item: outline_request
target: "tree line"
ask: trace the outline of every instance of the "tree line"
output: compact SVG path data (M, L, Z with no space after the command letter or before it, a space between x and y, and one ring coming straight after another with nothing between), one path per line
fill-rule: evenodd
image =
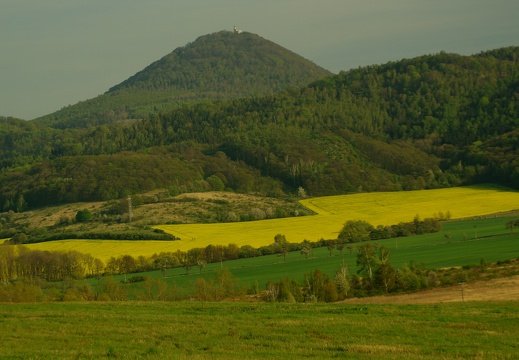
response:
M489 265L482 259L479 265L468 265L461 268L432 270L414 263L404 264L397 269L390 262L390 250L378 244L366 243L356 247L356 271L352 273L343 263L332 276L317 269L307 273L302 281L287 279L267 282L265 289L260 289L257 282L248 288L242 286L225 266L216 270L210 276L198 277L194 282L190 290L181 292L174 285L168 284L165 280L136 275L127 277L125 272L124 280L117 281L108 275L101 275L100 265L96 259L75 252L57 253L34 251L29 252L22 248L17 256L10 253L5 246L0 246L0 265L18 256L16 269L23 278L16 281L5 281L6 278L13 275L6 272L7 267L0 267L0 298L5 302L62 301L126 301L132 299L148 301L168 301L181 300L187 297L200 301L245 300L252 299L273 302L332 302L352 297L361 297L398 292L409 292L441 286L446 286L478 279L487 271ZM85 272L97 279L97 287L80 280ZM123 256L118 259L119 266L128 266L131 257ZM67 272L75 275L66 277L59 282L50 274L62 274ZM131 290L126 284L132 284ZM503 266L503 262L495 266Z

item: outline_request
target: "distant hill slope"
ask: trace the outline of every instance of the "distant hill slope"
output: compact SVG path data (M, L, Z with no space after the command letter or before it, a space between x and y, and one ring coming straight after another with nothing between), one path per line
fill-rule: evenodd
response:
M195 41L175 50L123 82L113 87L106 93L95 98L64 108L57 112L34 120L51 127L63 128L85 127L113 122L130 118L145 118L151 114L170 110L187 101L198 101L206 99L227 99L272 94L293 87L301 87L311 82L332 75L329 71L278 45L255 34L222 31L200 37Z
M0 119L0 206L7 211L70 202L114 199L159 188L167 188L173 193L227 189L239 192L278 196L298 193L300 186L309 196L327 195L366 191L394 191L444 187L490 182L519 188L519 101L519 47L508 47L471 56L441 53L356 69L313 82L307 86L271 95L185 104L173 110L141 120L77 129L56 129L12 119ZM136 78L123 89L108 93L104 99L123 91L131 95L130 87L145 84Z
M123 82L108 91L113 92L124 89L149 91L171 89L181 91L197 92L196 94L186 93L185 97L231 98L255 95L270 94L284 90L290 87L306 85L313 81L333 74L290 51L272 42L252 33L237 33L223 31L199 37L196 41L175 50Z

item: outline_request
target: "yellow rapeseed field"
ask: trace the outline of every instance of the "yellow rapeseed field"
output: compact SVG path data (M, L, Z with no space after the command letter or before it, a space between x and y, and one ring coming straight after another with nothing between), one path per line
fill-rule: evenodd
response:
M364 220L374 225L389 225L404 221L411 221L417 214L421 219L449 212L453 218L463 218L519 209L519 192L496 186L474 186L443 189L402 192L366 193L314 198L302 200L302 204L317 213L317 215L300 217L236 223L172 225L155 226L182 239L178 241L122 241L80 240L58 241L30 245L31 248L51 250L77 250L105 260L111 256L127 254L136 257L140 255L147 256L164 251L188 250L195 247L204 247L210 244L216 245L234 243L239 246L248 245L255 247L272 244L275 234L284 234L289 242L300 242L304 240L316 241L320 239L335 239L346 220Z

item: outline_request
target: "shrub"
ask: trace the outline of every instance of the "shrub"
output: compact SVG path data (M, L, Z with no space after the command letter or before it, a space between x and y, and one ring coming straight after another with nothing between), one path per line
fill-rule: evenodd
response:
M142 276L133 276L129 278L128 278L126 282L127 283L133 283L142 282L146 281L146 277Z
M219 191L223 191L225 188L225 186L223 182L219 177L215 175L210 175L206 180L212 190Z
M85 209L77 212L76 217L76 221L81 223L83 222L87 222L91 221L93 216L89 209Z
M337 291L337 287L335 283L328 275L324 273L319 270L314 270L313 272L305 276L308 286L306 290L305 298L309 298L314 297L319 301L330 302L337 301L339 296Z
M249 217L253 220L262 220L266 218L266 213L262 210L258 208L252 208Z
M22 233L17 233L11 238L10 243L11 244L22 244L27 242L28 240L28 238L26 234Z
M8 283L0 286L0 299L2 299L2 302L13 302L17 303L24 302L33 302L37 301L42 300L43 296L40 287L35 285L28 284L21 282L15 282L14 284Z

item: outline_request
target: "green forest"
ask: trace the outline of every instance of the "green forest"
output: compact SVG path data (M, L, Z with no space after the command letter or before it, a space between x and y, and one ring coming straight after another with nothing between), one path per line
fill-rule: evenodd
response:
M223 190L277 197L297 194L300 189L310 196L330 195L363 191L397 191L456 186L485 182L493 182L517 188L519 184L518 128L519 122L519 47L508 47L470 56L442 53L355 69L335 75L326 75L308 85L270 94L227 99L202 99L195 101L177 102L173 110L153 112L140 119L106 120L102 114L91 112L81 104L53 117L29 122L10 118L0 118L0 211L18 211L59 203L116 199L158 188L169 189L172 194L194 191ZM122 91L137 93L135 89L153 86L165 91L155 76L162 62L150 65L153 72L143 71L111 90L106 96ZM196 41L202 54L204 41L202 37ZM218 50L206 46L208 58ZM161 61L181 56L176 51ZM230 56L237 62L241 55L233 52ZM232 34L216 34L225 40ZM73 127L76 118L82 119Z

